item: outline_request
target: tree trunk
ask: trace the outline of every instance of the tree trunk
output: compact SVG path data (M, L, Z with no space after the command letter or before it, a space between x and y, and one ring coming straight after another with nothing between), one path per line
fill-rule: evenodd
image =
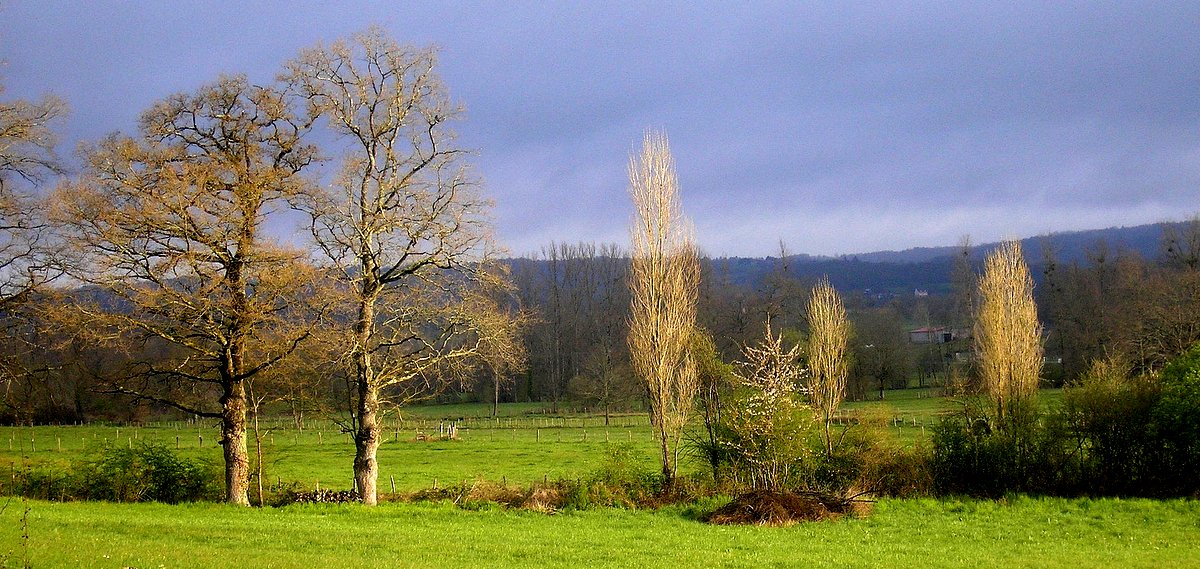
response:
M359 423L355 437L356 451L354 462L354 478L362 503L366 505L377 505L377 484L378 474L377 451L380 440L380 430L378 422L378 395L375 389L363 381L359 386L359 403L358 407Z
M493 394L492 417L494 418L498 416L498 406L500 394L500 375L497 373L493 373Z
M357 428L355 434L355 456L353 464L355 485L362 503L366 505L376 505L378 472L377 451L380 441L380 426L378 422L379 395L370 354L367 350L374 332L375 304L379 289L377 282L369 280L363 283L359 306L358 319L355 326L357 345L354 355L355 385L357 389ZM364 263L373 270L368 274L374 274L372 265Z
M669 435L664 426L656 425L657 434L659 439L662 465L663 487L664 494L670 492L672 488L674 480L674 472L669 445Z
M259 508L264 506L263 460L262 438L262 434L259 427L258 413L259 409L259 403L256 399L253 403L253 420L252 424L255 441L255 449L256 453L255 468L256 488Z
M222 398L222 415L221 436L225 465L226 501L232 504L248 506L249 476L250 468L246 437L246 401L244 387L241 381L227 380L225 384L225 392Z

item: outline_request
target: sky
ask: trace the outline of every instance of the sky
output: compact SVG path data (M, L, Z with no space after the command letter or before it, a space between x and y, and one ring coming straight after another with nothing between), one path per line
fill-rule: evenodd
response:
M452 97L468 110L456 129L492 199L497 236L512 254L534 253L551 242L628 242L627 163L648 128L667 133L682 186L682 201L703 251L716 257L777 255L781 241L791 253L833 255L955 244L965 235L977 243L1056 232L1188 219L1200 211L1200 2L897 2L622 2L401 2L307 1L269 2L0 0L0 78L6 99L53 93L68 101L73 112L61 126L62 154L69 157L77 144L117 131L133 134L138 115L158 99L210 83L224 73L243 73L265 84L300 50L379 25L402 43L439 47L439 69Z

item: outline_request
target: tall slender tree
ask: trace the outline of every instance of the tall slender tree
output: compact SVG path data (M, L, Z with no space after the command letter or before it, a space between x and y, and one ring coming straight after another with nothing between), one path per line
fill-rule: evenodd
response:
M696 309L699 280L699 262L690 224L681 209L678 180L666 136L660 133L647 133L644 139L641 154L631 157L629 167L630 191L635 208L632 236L632 254L630 275L631 307L629 342L633 368L646 384L651 408L651 418L659 444L663 475L666 487L670 487L677 471L680 437L698 387L697 369L689 348L696 324Z
M832 420L845 396L848 373L848 348L850 328L840 296L826 278L821 280L813 290L807 308L807 321L809 326L808 349L808 361L809 373L807 377L809 397L823 424L823 436L828 454L832 454L834 445L831 430Z
M1002 244L986 258L983 275L979 279L979 305L974 334L982 383L993 402L998 418L1003 419L1009 416L1017 406L1026 401L1036 393L1043 356L1042 332L1033 295L1033 281L1023 257L1019 241L1009 241Z

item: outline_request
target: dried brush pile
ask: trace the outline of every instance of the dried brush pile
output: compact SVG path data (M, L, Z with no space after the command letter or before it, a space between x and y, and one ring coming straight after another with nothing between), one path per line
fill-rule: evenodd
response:
M759 525L784 526L806 521L817 521L841 518L847 515L862 517L869 513L871 501L857 498L844 498L812 493L799 493L762 490L757 490L740 496L728 504L714 511L703 518L708 523L722 525Z

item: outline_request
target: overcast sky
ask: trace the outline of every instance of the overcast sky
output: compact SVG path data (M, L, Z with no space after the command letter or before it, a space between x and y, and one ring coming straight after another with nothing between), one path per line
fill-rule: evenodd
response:
M551 241L628 241L629 205L625 167L646 128L666 130L678 164L685 210L693 217L701 246L711 255L769 255L783 242L795 253L839 254L953 244L964 234L979 242L1051 232L1186 219L1200 210L1200 2L878 2L588 2L73 2L0 0L0 77L8 98L57 93L73 107L63 129L63 150L118 130L132 134L137 116L157 99L206 84L224 73L242 73L265 83L300 49L380 24L402 43L440 46L440 69L453 97L469 109L458 129L463 144L478 151L472 162L498 205L494 212L499 238L515 254L532 252Z

